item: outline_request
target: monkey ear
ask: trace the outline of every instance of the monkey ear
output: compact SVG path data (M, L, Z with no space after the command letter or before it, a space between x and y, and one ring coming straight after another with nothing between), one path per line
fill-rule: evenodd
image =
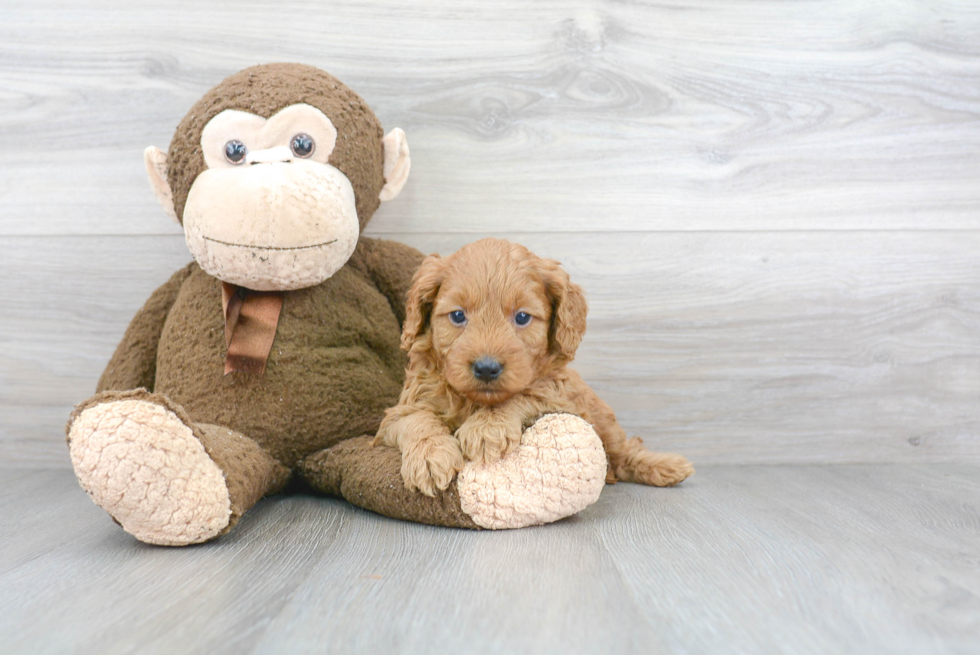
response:
M151 186L158 202L170 218L179 224L180 222L175 211L172 192L167 181L167 153L154 146L149 146L144 153L144 162Z
M394 128L383 138L384 154L383 170L385 179L385 184L379 195L380 202L386 202L392 200L400 193L408 178L411 163L409 149L404 131L400 128Z
M426 330L430 319L433 303L437 296L445 275L445 263L438 254L430 254L423 262L413 278L412 284L408 294L406 313L401 340L402 349L411 352L413 347Z

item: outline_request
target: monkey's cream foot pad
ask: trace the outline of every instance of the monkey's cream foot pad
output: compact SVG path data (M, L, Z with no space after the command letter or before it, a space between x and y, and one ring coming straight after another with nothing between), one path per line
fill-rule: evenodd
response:
M68 431L71 459L80 484L98 505L104 509L128 532L143 542L161 545L185 545L203 542L219 534L229 524L231 512L230 497L222 471L208 455L191 428L166 407L143 400L128 399L95 405L79 413Z
M457 482L462 510L480 527L491 529L517 528L548 523L575 514L596 501L605 483L607 461L601 441L590 424L579 417L568 414L551 414L543 417L525 431L519 446L505 457L489 465L469 461L459 474Z

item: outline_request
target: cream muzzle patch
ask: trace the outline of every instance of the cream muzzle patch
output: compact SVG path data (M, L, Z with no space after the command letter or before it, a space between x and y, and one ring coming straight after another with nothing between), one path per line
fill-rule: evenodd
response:
M271 151L274 159L279 152L289 159L294 156L289 146L295 136L303 134L308 135L316 145L307 160L327 164L336 142L337 132L331 120L319 109L307 104L296 104L285 108L268 119L247 112L236 110L224 110L209 121L202 131L201 146L205 161L209 169L234 168L241 165L228 161L224 149L229 142L237 141L242 143L251 157L251 163L268 160L261 153Z
M197 177L189 192L183 215L185 236L189 250L205 271L225 282L260 291L290 290L313 286L332 276L349 259L357 244L359 229L354 191L345 174L327 163L336 140L336 130L324 113L307 105L292 105L267 120L246 112L227 110L214 117L203 130L201 143L208 168ZM296 156L297 146L313 146L309 156ZM225 155L242 155L238 164Z

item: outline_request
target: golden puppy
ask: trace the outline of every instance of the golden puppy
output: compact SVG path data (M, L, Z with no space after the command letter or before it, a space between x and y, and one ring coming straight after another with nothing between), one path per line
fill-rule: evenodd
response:
M587 307L583 293L556 261L539 258L522 246L498 239L482 239L443 259L434 254L426 259L412 281L401 344L409 353L407 377L398 405L388 410L374 442L398 447L402 454L402 475L407 487L431 496L447 488L466 460L492 462L518 446L523 431L545 413L565 412L579 415L593 425L602 441L609 461L607 482L622 480L660 486L674 485L695 472L689 461L679 455L655 453L644 449L639 438L627 439L612 410L568 366L585 332Z

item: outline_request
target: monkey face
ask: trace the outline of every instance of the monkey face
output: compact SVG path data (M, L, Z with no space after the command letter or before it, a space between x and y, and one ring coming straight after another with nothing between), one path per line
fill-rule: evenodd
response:
M147 171L157 199L172 218L182 224L190 251L204 270L223 281L256 290L292 290L316 285L333 275L353 255L360 233L379 203L396 198L408 177L411 159L403 130L396 128L384 137L377 118L358 95L330 75L312 67L295 64L271 64L249 68L226 79L199 100L178 127L168 154L152 146L144 152Z
M338 134L329 118L318 109L303 103L289 106L268 119L238 110L225 110L210 120L202 131L201 146L207 169L198 175L190 189L184 209L183 222L188 248L206 272L227 282L257 290L290 290L314 285L332 276L352 255L360 233L354 194L349 178L328 162Z

